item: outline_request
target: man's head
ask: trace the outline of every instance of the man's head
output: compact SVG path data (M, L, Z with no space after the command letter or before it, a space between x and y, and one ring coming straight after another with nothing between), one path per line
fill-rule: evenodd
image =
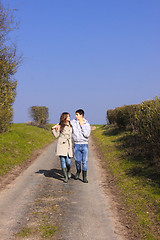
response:
M76 119L78 120L83 119L84 113L85 112L81 109L80 109L75 112L76 114Z

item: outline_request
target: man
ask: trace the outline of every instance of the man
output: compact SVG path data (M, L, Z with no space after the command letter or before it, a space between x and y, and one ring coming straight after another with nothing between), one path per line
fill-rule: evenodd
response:
M76 111L76 119L72 120L71 122L73 130L72 136L74 141L74 155L77 172L75 178L78 180L81 172L81 161L82 163L82 169L83 181L84 183L88 183L87 176L87 171L88 153L88 139L90 135L91 129L90 125L86 119L84 117L84 111L81 109L80 109Z

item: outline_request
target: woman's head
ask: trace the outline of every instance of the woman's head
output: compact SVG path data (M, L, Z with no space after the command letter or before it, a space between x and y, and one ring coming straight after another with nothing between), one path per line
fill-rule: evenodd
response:
M70 114L67 112L63 112L60 117L60 124L59 122L60 126L60 131L63 132L64 128L67 124L69 122L70 124Z

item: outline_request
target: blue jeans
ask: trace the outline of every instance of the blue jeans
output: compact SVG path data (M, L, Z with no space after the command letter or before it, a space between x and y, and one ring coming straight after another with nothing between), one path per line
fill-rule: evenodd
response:
M59 156L60 158L61 168L64 168L72 166L71 165L71 159L67 156L68 157L64 156Z
M74 156L77 170L79 170L81 167L81 160L82 162L82 169L83 171L87 171L88 155L88 144L75 144L74 147Z

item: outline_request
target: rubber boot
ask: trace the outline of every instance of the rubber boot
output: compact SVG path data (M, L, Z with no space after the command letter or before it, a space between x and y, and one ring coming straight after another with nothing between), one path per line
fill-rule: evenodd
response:
M68 181L67 169L66 168L62 168L64 175L64 182L67 183Z
M82 171L83 177L83 181L84 183L88 183L88 181L86 177L87 177L87 171Z
M71 171L70 170L71 166L69 164L67 167L67 171L68 179L72 178L71 177Z
M81 172L81 168L79 170L78 168L75 176L75 179L78 180Z

